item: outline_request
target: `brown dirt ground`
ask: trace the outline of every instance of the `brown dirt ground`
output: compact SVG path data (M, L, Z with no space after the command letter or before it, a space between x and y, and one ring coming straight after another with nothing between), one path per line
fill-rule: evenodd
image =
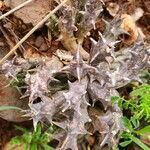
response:
M23 122L21 123L17 123L9 122L0 118L0 150L3 150L3 148L5 144L6 143L13 137L17 135L20 135L21 133L20 131L16 130L15 129L15 125L20 126L27 128L31 128L32 124L32 121Z

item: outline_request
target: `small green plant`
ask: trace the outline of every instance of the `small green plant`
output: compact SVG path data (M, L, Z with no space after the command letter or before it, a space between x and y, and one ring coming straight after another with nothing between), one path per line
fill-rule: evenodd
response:
M112 101L113 103L117 103L120 108L124 110L128 110L131 112L130 118L129 120L126 116L123 116L121 121L124 126L126 129L123 131L121 131L119 136L121 140L120 144L118 144L122 147L125 147L131 143L133 142L135 143L144 150L150 150L150 148L141 141L138 137L138 136L142 136L150 133L150 127L149 125L141 128L140 121L143 120L145 120L145 122L149 122L150 120L150 107L149 109L150 103L150 85L143 85L133 89L133 90L129 95L130 99L127 100L118 96L114 96L112 97ZM140 130L137 129L139 129L140 127Z
M150 106L149 108L150 104L150 85L145 85L143 86L142 86L134 90L130 93L131 97L132 100L133 98L134 103L137 104L137 108L135 110L134 116L135 115L139 118L141 119L142 117L146 119L144 120L146 120L150 121Z
M55 131L55 127L54 129L52 126L47 130L44 132L42 132L42 129L41 124L38 124L36 128L33 132L31 132L21 127L16 126L17 129L23 132L23 135L21 136L17 136L12 138L11 141L12 149L15 146L23 145L24 146L24 150L53 150L53 148L47 144L52 140L52 136Z
M124 126L125 126L127 130L120 133L120 138L124 141L119 143L121 144L118 144L122 147L125 147L131 143L133 142L135 143L144 150L150 150L150 148L146 145L138 138L136 137L139 135L143 135L149 133L150 133L150 126L147 126L139 130L135 130L139 127L139 124L137 124L134 122L132 121L134 120L130 120L126 117L122 117L122 122Z
M23 73L19 73L16 75L16 79L14 79L10 82L10 86L16 87L20 87L24 85L25 83L24 78L25 80L25 74Z
M145 120L149 122L150 120L150 106L149 108L150 104L150 85L143 85L133 90L130 94L130 99L128 100L124 100L126 99L115 96L112 97L112 102L117 103L118 103L119 107L123 109L127 110L127 109L131 111L132 116L135 116L133 117L138 120L138 121L143 118ZM132 117L130 117L132 118L134 118Z

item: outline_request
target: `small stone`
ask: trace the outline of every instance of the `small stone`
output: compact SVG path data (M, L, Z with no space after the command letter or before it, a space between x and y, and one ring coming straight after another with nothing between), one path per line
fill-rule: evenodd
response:
M43 43L45 42L43 37L41 36L39 36L36 38L35 45L38 49L42 44Z
M34 26L44 18L42 17L46 17L44 16L48 14L47 13L51 10L51 4L52 4L51 0L43 0L45 1L38 0L34 0L34 1L22 8L18 10L14 13L14 15L22 20L25 24L32 23L33 25ZM10 4L9 4L11 8L12 9L25 2L27 0L11 0Z
M48 47L45 41L44 41L39 48L39 52L40 51L44 52L48 50Z

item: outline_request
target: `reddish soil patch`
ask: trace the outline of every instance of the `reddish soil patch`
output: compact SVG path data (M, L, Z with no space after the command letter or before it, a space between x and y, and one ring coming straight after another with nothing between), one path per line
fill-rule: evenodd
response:
M17 135L21 135L22 133L19 131L15 129L15 125L24 127L29 129L30 128L32 127L32 121L23 122L21 123L17 123L9 122L0 118L0 150L3 150L4 145L13 137Z

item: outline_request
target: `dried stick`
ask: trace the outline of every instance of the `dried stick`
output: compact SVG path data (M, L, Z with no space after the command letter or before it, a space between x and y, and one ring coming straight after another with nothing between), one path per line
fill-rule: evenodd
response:
M33 1L34 0L27 0L27 1L12 9L6 13L0 16L0 20L11 14L16 11L25 6L29 3Z
M36 26L32 28L33 29L29 31L16 45L11 49L9 53L0 60L0 65L2 63L15 52L20 45L33 33L41 26L55 13L69 0L65 0L59 4L56 8L49 12L49 14L45 16L45 18L39 22Z

